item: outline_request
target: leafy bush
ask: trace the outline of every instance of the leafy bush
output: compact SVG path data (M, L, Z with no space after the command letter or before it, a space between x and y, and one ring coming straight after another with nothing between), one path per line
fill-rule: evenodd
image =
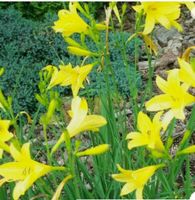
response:
M55 35L52 31L47 28L51 24L47 24L35 22L22 18L21 14L18 11L11 9L8 10L0 10L0 24L1 22L0 31L0 66L5 67L5 73L1 80L1 85L7 95L12 95L14 100L14 107L16 111L23 109L25 110L32 111L35 109L34 93L38 92L37 83L39 79L38 72L43 66L50 64L59 64L58 54L62 59L66 54L64 43L61 38Z
M46 13L53 13L53 14L58 12L58 10L69 7L68 6L68 2L0 2L0 9L4 9L13 8L21 12L22 16L29 19L38 20L43 19ZM100 10L103 9L105 3L101 2L94 3L94 2L88 4L91 12L94 16L97 16Z
M61 35L55 34L51 28L53 21L58 17L55 15L48 14L43 22L34 21L23 18L21 13L13 9L9 9L5 10L0 10L0 66L5 67L5 74L1 77L0 84L6 95L11 95L13 98L14 109L17 113L20 110L25 110L32 113L36 110L36 101L33 95L38 92L39 70L48 64L59 65L62 60L65 64L70 62L74 65L81 63L79 58L69 55L66 51L66 45ZM125 68L119 53L120 49L116 48L116 45L121 45L120 40L121 34L127 39L130 35L127 33L122 33L120 34L110 34L110 50L112 58L112 63L117 79L118 86L121 93L128 95L129 91L127 87L127 79L125 75ZM95 95L99 86L97 79L97 73L95 69L90 78L91 84L86 88L91 90L91 95ZM129 44L128 47L129 60L133 54L133 44ZM94 45L90 40L87 43L90 49L94 49ZM103 82L103 75L98 75L100 80Z
M67 3L59 2L3 2L5 3L0 3L0 8L3 9L13 8L21 12L22 16L29 19L39 20L44 17L44 15L48 12L55 13L59 10L64 8L65 7Z

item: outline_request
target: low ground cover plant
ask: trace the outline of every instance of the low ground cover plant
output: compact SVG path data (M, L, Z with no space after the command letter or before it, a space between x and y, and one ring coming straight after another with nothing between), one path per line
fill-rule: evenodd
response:
M109 3L105 9L105 21L97 21L91 13L88 3L81 4L75 2L69 4L68 8L60 10L57 17L52 24L53 33L60 34L64 41L60 41L61 49L65 48L66 56L65 60L58 56L58 62L53 62L52 58L50 63L45 63L37 74L31 69L35 76L39 78L36 90L32 96L37 105L33 111L33 115L27 108L16 111L14 107L14 96L10 96L2 86L0 93L1 118L0 123L0 155L1 159L0 170L0 199L68 199L94 199L98 198L113 199L126 197L132 199L184 199L189 198L194 190L195 179L191 169L191 156L195 151L195 146L192 141L195 125L195 98L193 91L195 80L195 63L191 53L195 48L195 46L188 47L178 58L178 67L166 71L166 77L154 76L154 65L152 60L158 57L158 49L153 39L153 30L157 23L167 29L175 28L179 31L183 30L178 21L182 7L186 7L190 10L192 17L195 17L195 4L191 2L146 2L138 3L132 7L135 12L135 29L133 33L124 32L124 25L129 4L125 3L121 4L119 9L116 3ZM148 64L147 79L143 79L138 67L139 58L142 53L146 55ZM174 136L178 122L184 123L184 133L173 152ZM0 74L2 80L9 68L0 68ZM155 78L155 84L159 89L159 93L154 92L153 78ZM24 26L30 21L23 21ZM18 93L16 86L14 95ZM114 26L117 19L118 27ZM16 59L16 54L10 59ZM22 53L28 53L29 49ZM4 55L5 51L0 53Z

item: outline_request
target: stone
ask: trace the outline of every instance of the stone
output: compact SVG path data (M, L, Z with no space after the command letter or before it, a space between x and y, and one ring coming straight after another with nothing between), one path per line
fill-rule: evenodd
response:
M172 28L169 30L168 30L161 26L162 27L158 27L155 31L154 33L155 37L157 40L160 46L163 47L167 46L169 40L178 39L178 40L182 40L182 36L176 29Z

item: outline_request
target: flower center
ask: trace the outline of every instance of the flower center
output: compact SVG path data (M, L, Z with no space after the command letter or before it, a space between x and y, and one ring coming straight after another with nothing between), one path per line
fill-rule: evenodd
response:
M30 174L32 170L31 169L30 167L26 167L23 171L23 175L26 176Z
M157 11L157 7L151 6L149 6L149 10L152 11Z

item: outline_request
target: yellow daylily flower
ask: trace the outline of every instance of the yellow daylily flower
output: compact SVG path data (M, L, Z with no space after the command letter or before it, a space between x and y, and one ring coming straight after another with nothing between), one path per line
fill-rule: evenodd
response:
M72 119L67 127L68 132L71 138L72 137L73 137L79 133L85 131L85 130L98 131L100 127L106 124L106 122L105 118L99 115L87 115L88 109L88 107L86 99L82 98L81 98L77 96L72 101L71 107L71 111L69 113Z
M77 11L76 6L73 6L77 4L71 4L70 2L69 6L69 10L65 10L65 9L59 11L58 14L59 19L56 21L54 23L53 30L54 28L55 32L59 32L63 34L65 36L70 36L75 33L83 33L87 34L88 30L88 24L78 15Z
M182 31L182 28L180 24L176 22L180 15L180 3L176 2L142 2L141 5L133 6L134 10L139 13L143 10L146 15L144 31L143 30L143 34L147 34L151 33L154 28L155 24L160 24L166 28L169 29L172 27L174 27L180 31Z
M71 64L67 64L69 65L60 65L60 70L54 71L50 83L48 87L49 89L57 85L66 86L71 85L71 87L73 94L74 97L78 95L79 89L84 87L83 84L83 83L87 76L89 74L93 67L93 64L89 64L84 66L77 66L73 68Z
M99 115L87 115L88 111L88 107L87 102L84 98L81 98L77 96L78 97L73 98L71 105L71 111L69 111L69 115L70 115L72 119L71 120L67 127L67 130L70 138L71 138L84 131L99 131L99 128L103 126L107 123L104 117L103 117ZM59 146L60 144L64 142L64 134L63 132L61 136L59 139L54 147L53 146L52 152L55 152Z
M80 152L78 152L77 151L76 156L80 157L81 156L94 155L98 155L103 153L107 151L108 151L110 146L107 144L103 144L96 146L85 150Z
M114 179L117 181L122 182L126 183L125 184L122 189L120 194L121 196L126 195L136 190L136 199L140 199L139 200L143 199L143 192L144 186L153 175L157 169L164 166L165 165L161 164L159 165L155 165L149 166L136 170L126 170L121 167L119 166L121 165L117 165L118 170L122 173L118 174L113 174L112 177Z
M179 76L182 82L189 84L191 86L195 87L195 72L191 65L189 63L182 59L178 58L178 61L180 68L178 72L179 72Z
M30 145L29 143L25 143L22 147L20 151L19 150L15 148L13 144L10 145L10 152L15 161L6 163L1 165L0 166L0 175L3 177L0 182L2 183L7 182L16 181L16 184L13 191L13 198L14 200L18 200L33 184L37 179L54 170L64 170L64 167L55 167L43 164L31 159L30 150Z
M166 81L157 75L156 82L156 83L159 88L165 94L158 95L154 97L147 102L146 103L146 109L149 111L157 111L170 109L164 115L162 120L163 126L164 130L165 129L173 118L184 120L185 119L184 108L187 106L191 104L195 101L195 97L188 93L187 91L189 87L185 84L181 84L180 81L178 74L178 70L176 70L178 69L172 70L168 73L168 77Z
M151 120L147 115L142 112L139 112L138 117L138 124L137 124L139 132L131 132L127 135L126 139L130 140L128 143L128 147L130 150L136 147L145 146L147 146L149 149L154 150L161 152L162 152L166 149L165 148L161 140L160 133L160 132L162 128L162 123L160 120L160 118L162 114L162 112L158 112L154 117L152 121Z
M9 152L9 146L5 143L8 141L13 137L13 134L8 130L11 122L10 120L0 120L0 158L2 158L3 152L4 149L5 151Z

